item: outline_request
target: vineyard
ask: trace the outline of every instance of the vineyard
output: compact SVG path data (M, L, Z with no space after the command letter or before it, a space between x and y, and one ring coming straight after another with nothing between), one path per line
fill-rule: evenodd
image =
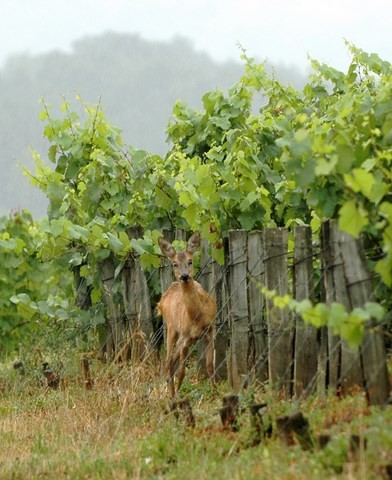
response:
M54 118L44 99L40 116L49 145L47 161L34 151L35 172L24 172L49 200L48 216L36 222L27 211L17 211L0 220L0 354L4 361L0 379L5 411L11 411L9 391L17 398L38 382L37 365L49 359L62 377L75 405L83 412L83 402L99 402L103 411L115 410L120 453L124 448L124 412L145 416L149 432L158 423L166 435L150 440L160 452L143 453L144 465L119 467L119 472L132 471L133 477L176 478L175 468L186 460L173 451L173 474L167 457L165 467L148 470L162 453L169 434L163 423L182 429L182 420L160 409L167 390L162 375L164 327L154 307L172 280L171 268L163 259L157 242L160 235L181 246L192 231L199 231L203 240L198 263L200 283L216 298L218 306L215 360L219 394L235 393L251 410L256 401L278 402L270 413L274 423L300 406L326 410L313 418L316 425L338 424L353 405L348 428L356 433L355 413L370 420L360 423L360 478L367 478L366 461L381 475L390 476L392 437L382 433L382 421L390 421L388 363L390 356L392 293L392 65L347 43L352 59L347 74L313 60L308 84L300 91L277 81L243 52L244 74L228 92L215 91L204 94L202 111L196 111L177 100L167 128L169 148L164 158L124 145L120 130L106 119L102 105L89 105L77 98L85 113L77 115L71 102L63 102L60 118ZM217 409L217 395L204 383L203 342L199 343L189 359L190 380L185 381L182 396L189 396L203 422L195 434L214 444L222 441L222 458L248 455L250 478L256 478L258 466L248 449L248 439L232 437L237 428L208 430L211 409ZM307 457L305 470L279 477L276 465L269 463L271 478L306 478L309 474L325 478L342 473L343 464L359 452L342 444L342 430L331 443L328 461ZM70 420L59 395L51 405L46 394L40 401L49 412L54 408ZM20 372L5 373L9 362L17 358L27 368L20 386ZM181 433L197 461L197 447L190 438L187 425ZM273 428L272 440L258 438L257 444L267 442L278 459ZM139 430L136 450L148 451ZM327 403L334 405L341 399L339 414L328 411ZM9 478L23 478L23 474L8 466ZM302 434L293 438L294 448L304 447ZM81 375L87 392L75 390ZM206 476L218 472L216 467L204 467ZM149 397L147 411L141 412L144 397ZM16 425L7 419L10 438ZM253 414L251 427L261 433ZM314 437L307 445L312 450L318 441ZM107 398L99 395L101 387L108 392ZM332 423L329 414L343 417Z

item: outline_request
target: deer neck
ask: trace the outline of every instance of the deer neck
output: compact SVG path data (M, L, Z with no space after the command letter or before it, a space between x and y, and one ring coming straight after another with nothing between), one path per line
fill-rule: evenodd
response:
M200 318L202 311L202 306L198 292L196 286L195 281L192 279L187 282L180 282L183 299L186 310L188 315L190 319L196 321Z

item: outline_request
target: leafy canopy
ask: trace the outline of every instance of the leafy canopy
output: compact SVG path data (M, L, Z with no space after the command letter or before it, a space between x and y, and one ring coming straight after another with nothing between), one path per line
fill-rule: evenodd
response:
M379 252L373 268L388 287L392 286L392 207L391 203L392 115L392 69L389 63L348 44L353 59L346 74L312 59L313 72L304 88L300 90L284 85L267 73L265 68L243 54L244 74L226 94L218 90L204 94L202 110L194 110L181 101L175 103L167 130L170 147L165 156L152 155L125 145L120 130L107 120L100 104L92 106L81 102L84 114L75 114L68 102L63 103L61 119L54 118L44 101L40 119L45 123L44 134L50 143L48 156L53 168L49 168L35 153L36 169L31 181L44 191L50 202L48 218L35 226L40 240L31 254L40 262L54 262L62 268L79 267L81 276L92 291L93 308L97 311L102 302L99 270L102 261L109 257L115 258L117 275L128 255L140 256L144 269L159 265L157 239L163 227L178 227L199 231L212 243L212 254L219 262L223 262L222 240L231 228L257 229L270 226L289 226L297 224L311 224L316 234L322 218L338 218L340 228L357 237L363 233ZM15 237L13 249L22 248ZM24 296L13 299L23 305ZM143 235L139 234L135 226L143 227ZM100 323L103 315L94 315ZM255 103L262 104L257 112Z

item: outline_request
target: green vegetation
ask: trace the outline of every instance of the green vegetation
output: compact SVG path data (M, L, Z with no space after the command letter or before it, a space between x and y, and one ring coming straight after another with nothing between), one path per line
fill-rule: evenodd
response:
M222 396L228 392L228 386L222 383L215 394L206 389L207 385L197 383L194 376L186 381L196 422L195 428L187 427L182 417L177 418L169 409L164 393L165 381L156 369L129 367L117 371L115 366L103 370L97 364L94 369L95 384L93 390L86 390L75 382L64 377L64 390L46 390L37 386L37 380L27 376L19 378L3 369L1 373L0 394L1 401L0 416L2 449L0 453L1 475L3 479L64 478L85 478L104 479L133 478L202 479L206 478L225 479L263 478L280 479L302 479L361 478L365 479L387 478L386 467L391 462L392 432L385 426L392 421L390 409L382 412L377 408L369 408L362 394L340 399L333 395L325 398L312 398L294 406L258 389L244 390L240 396L242 407L254 401L266 401L269 406L269 414L273 420L274 433L255 447L248 446L252 435L247 407L240 417L240 428L238 432L223 430L219 416ZM300 445L285 446L275 433L275 417L293 413L298 407L308 419L314 440L321 434L331 436L326 448L301 449ZM352 434L360 437L360 449L350 453L350 441Z
M318 326L329 324L352 345L360 343L364 324L370 317L380 320L391 306L392 266L392 175L392 69L389 63L349 45L353 60L347 74L312 61L313 73L302 91L285 86L267 73L266 68L243 55L245 73L226 94L218 90L204 94L200 111L177 101L167 129L171 147L164 157L126 146L119 129L108 122L100 104L91 106L78 99L83 111L78 115L66 101L56 117L45 99L40 115L49 147L48 156L52 169L34 152L36 168L29 178L49 199L48 217L35 223L25 211L0 220L0 256L2 288L0 296L3 364L0 374L1 466L3 478L160 478L219 478L379 478L391 463L392 436L386 426L391 419L391 410L368 407L361 393L341 398L329 396L290 403L274 398L266 385L241 392L243 405L253 401L269 403L272 419L300 408L309 419L314 438L326 431L333 436L326 448L303 451L299 445L284 448L275 434L255 448L249 448L249 419L243 413L243 426L238 433L223 431L217 415L222 397L229 390L226 384L219 385L217 394L189 375L183 392L188 392L197 420L196 429L189 429L167 409L161 366L147 363L119 368L116 363L104 367L93 360L94 389L83 389L76 355L97 349L97 335L107 319L102 284L102 262L110 258L114 266L113 290L120 282L120 273L128 257L140 259L143 269L151 272L152 290L159 291L154 270L159 264L157 239L163 227L197 230L210 242L213 258L223 263L223 244L229 229L310 224L316 235L323 218L338 218L341 229L365 240L373 273L379 280L374 301L350 314L337 305L294 304L299 314ZM63 378L61 390L43 389L40 363L48 357L59 366ZM363 446L355 458L348 453L351 434L359 435ZM7 359L17 352L24 361L26 372L13 370ZM291 299L275 297L276 304L285 307ZM77 297L82 287L89 299L85 304ZM349 314L356 327L343 331ZM263 105L256 114L253 107L256 100Z
M140 256L142 268L150 269L159 265L157 239L163 227L180 227L190 231L198 230L212 245L211 253L219 263L223 262L222 242L230 228L256 229L271 226L287 226L309 223L317 234L322 217L339 218L340 227L355 236L364 235L376 259L373 263L374 272L384 281L377 293L380 307L370 304L370 310L353 312L355 328L344 331L350 344L361 342L364 322L371 316L381 319L389 307L392 278L392 234L390 165L392 157L391 123L392 107L390 96L392 85L390 64L349 45L353 59L347 75L313 61L314 72L302 92L286 86L268 75L265 68L244 55L245 73L226 95L219 90L203 95L203 110L197 112L179 101L175 104L167 132L173 145L164 158L125 146L119 129L111 125L104 115L100 104L93 106L83 104L85 116L77 115L66 102L62 106L62 118L54 118L46 102L40 116L45 123L44 134L50 143L48 158L55 165L52 171L35 153L36 171L31 175L33 183L41 189L49 200L49 216L37 225L39 240L34 254L40 261L55 264L61 270L70 267L79 274L90 294L92 307L82 312L66 294L47 300L44 291L38 304L25 292L11 298L24 318L37 319L56 317L73 321L84 331L104 323L100 268L103 260L113 258L116 279L128 255ZM340 310L331 315L321 308L303 304L299 311L305 319L314 318L317 326L328 324L341 333L347 314ZM253 113L252 104L256 95L261 95L264 103L258 114ZM137 225L145 230L141 237L132 228Z
M81 39L74 43L70 52L56 51L38 55L21 54L11 57L0 70L0 169L2 173L2 187L0 191L0 216L15 208L28 208L36 218L41 219L46 213L47 199L20 177L20 164L32 167L30 147L44 152L48 144L42 137L41 127L36 118L41 108L37 100L42 96L55 107L55 116L59 113L58 105L62 98L73 99L76 93L92 102L97 102L101 97L111 121L123 128L125 141L153 153L163 154L167 149L165 129L173 104L179 97L194 107L200 106L200 98L204 92L216 88L226 89L240 77L242 68L238 62L216 63L204 53L196 51L186 38L175 38L169 42L148 41L135 35L108 33ZM294 69L278 66L277 74L280 79L302 85L305 80L303 75ZM77 102L73 107L79 111Z
M30 337L39 336L48 325L41 322L41 317L37 316L32 322L32 315L38 310L47 315L54 322L58 322L64 319L65 310L68 306L68 299L72 298L73 293L69 278L55 264L48 262L42 262L39 255L42 241L42 236L39 231L39 224L33 221L30 214L25 211L13 213L9 218L0 218L0 280L1 284L0 307L0 353L17 351L19 343L27 342ZM14 308L16 303L19 305L18 309Z
M391 177L390 173L392 136L391 65L373 54L369 55L349 45L353 58L347 75L313 61L314 72L303 91L298 91L270 78L263 67L246 58L246 73L226 97L220 92L207 93L203 98L205 110L200 114L178 103L174 110L174 119L169 126L169 134L175 145L168 158L170 162L178 166L175 187L183 215L192 229L201 228L206 234L208 219L224 236L228 228L244 228L248 230L272 225L287 226L297 223L311 223L315 230L321 218L338 218L341 228L356 237L363 231L371 237L375 247L383 250L383 258L376 263L375 270L387 285L392 286ZM257 116L251 113L251 102L256 92L261 92L266 103Z

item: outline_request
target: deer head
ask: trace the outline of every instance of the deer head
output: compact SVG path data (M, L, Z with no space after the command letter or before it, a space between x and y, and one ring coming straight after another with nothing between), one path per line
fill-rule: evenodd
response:
M159 244L162 252L172 263L174 275L178 281L186 283L190 281L193 277L193 255L200 245L200 234L196 232L190 237L185 251L177 252L171 244L162 237L159 240Z

